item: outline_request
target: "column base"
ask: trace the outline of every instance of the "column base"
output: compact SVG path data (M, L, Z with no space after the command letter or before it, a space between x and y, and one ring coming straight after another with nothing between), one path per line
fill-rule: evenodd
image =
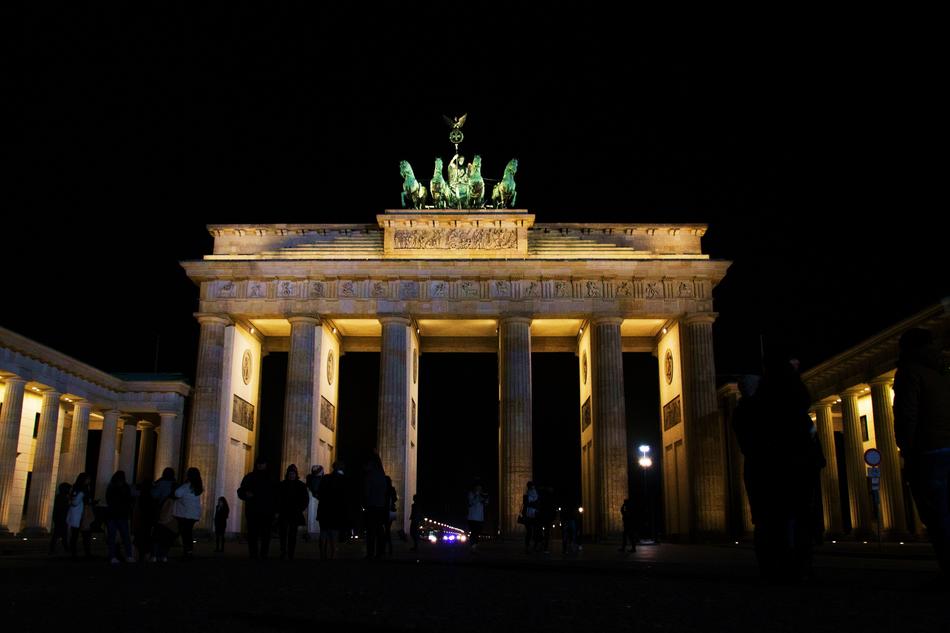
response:
M32 537L49 536L51 532L47 529L42 527L28 527L18 534L18 536L28 537Z

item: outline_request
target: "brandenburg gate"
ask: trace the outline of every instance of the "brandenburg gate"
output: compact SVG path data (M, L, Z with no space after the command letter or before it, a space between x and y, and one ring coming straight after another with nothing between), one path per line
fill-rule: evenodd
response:
M704 224L536 224L534 215L495 196L495 208L461 208L457 199L436 200L441 178L432 180L432 206L405 165L407 209L384 211L374 224L298 224L212 225L213 254L181 264L200 289L200 348L185 463L201 468L211 500L222 495L237 505L236 488L251 464L257 440L262 355L269 351L289 351L281 467L331 463L336 442L337 418L340 355L353 351L380 352L380 371L377 449L398 493L400 506L396 524L406 527L418 469L419 366L426 354L444 352L494 352L499 356L499 528L513 532L525 483L532 478L532 353L569 351L576 354L584 516L586 533L604 536L621 532L619 508L627 493L628 456L622 352L656 353L663 432L662 461L667 533L687 538L726 531L726 484L723 430L718 415L712 337L712 290L725 275L729 262L711 260L701 249ZM205 503L203 525L210 526L214 503Z

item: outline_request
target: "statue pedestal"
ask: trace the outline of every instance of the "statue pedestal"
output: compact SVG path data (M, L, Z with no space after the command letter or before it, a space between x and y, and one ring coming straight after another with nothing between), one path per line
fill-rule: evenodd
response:
M459 259L510 259L527 257L527 231L534 223L535 216L524 210L500 210L496 211L452 210L433 209L429 210L388 210L383 214L377 215L378 224L384 231L384 252L386 258L407 259Z

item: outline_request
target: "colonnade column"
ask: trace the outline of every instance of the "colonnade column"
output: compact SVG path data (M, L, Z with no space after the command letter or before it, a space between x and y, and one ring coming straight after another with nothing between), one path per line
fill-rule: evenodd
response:
M619 510L628 494L628 465L621 329L622 319L612 317L593 319L590 326L591 342L591 368L593 449L595 458L595 492L598 516L594 522L600 537L622 533L623 527Z
M69 451L65 471L58 476L59 481L73 482L80 472L85 470L89 423L91 410L91 403L87 401L75 401L73 409L71 435L69 445Z
M119 454L119 465L117 469L125 472L127 482L131 485L135 478L135 454L137 443L136 430L137 432L137 422L135 418L131 416L122 417L121 447Z
M60 398L62 394L54 390L43 391L41 412L35 447L25 530L40 532L48 531L51 518L51 506L53 499L53 469L56 451L57 428L59 420Z
M816 425L818 438L827 464L821 471L821 482L824 528L829 535L839 535L843 533L839 487L839 476L834 437L834 433L831 403L821 403L813 406L816 417Z
M313 441L315 406L315 371L318 354L318 330L320 323L318 318L303 316L289 318L291 325L290 346L286 387L282 457L280 477L291 463L296 465L301 478L307 477L311 463L311 446Z
M199 351L189 433L187 467L195 467L200 470L205 490L214 493L217 489L218 456L223 447L219 446L221 438L222 394L222 383L224 375L224 349L226 328L231 323L229 319L215 315L202 314L197 316L200 326ZM202 511L203 517L198 526L204 528L212 525L215 502L204 502Z
M517 524L516 520L527 481L533 478L532 427L532 390L530 317L507 317L498 321L498 351L500 394L499 410L500 442L499 523L503 533L510 534L515 531Z
M138 459L135 480L137 482L150 482L154 470L156 439L155 426L149 422L145 421L141 421L138 426L141 433L139 442Z
M104 412L101 439L96 476L96 486L94 498L105 504L105 492L109 482L116 469L116 450L118 423L121 412L117 410L109 410Z
M681 321L680 336L682 351L685 425L684 430L690 482L690 530L692 538L724 535L726 531L726 480L724 471L725 451L723 432L719 420L715 383L715 367L712 330L712 325L717 315L712 312L688 315Z
M872 518L870 500L867 488L862 435L858 407L858 397L863 392L856 388L847 390L840 395L845 446L845 464L847 473L852 535L857 536L865 536L871 534Z
M397 515L394 522L398 527L404 524L404 507L408 473L407 469L410 385L411 320L403 316L384 316L379 319L382 326L379 390L378 431L378 450L386 474L390 477L400 499L397 505Z
M164 468L172 467L178 476L181 442L181 426L177 413L163 412L159 414L161 421L158 432L154 469L154 478L159 479Z
M907 524L903 493L899 455L894 430L894 421L891 394L893 378L887 377L870 381L876 445L882 456L880 467L880 508L883 532L893 537L899 537L907 534Z
M17 451L22 413L23 399L26 380L16 376L7 376L5 380L3 407L0 411L0 533L13 532L19 527L18 514L13 522L9 519L10 505L15 475Z

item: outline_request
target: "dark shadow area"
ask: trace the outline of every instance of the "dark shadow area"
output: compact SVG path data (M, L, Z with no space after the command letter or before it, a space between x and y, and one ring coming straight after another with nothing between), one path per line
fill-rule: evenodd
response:
M377 446L379 370L380 357L379 353L351 353L341 354L339 371L340 377L338 401L336 457L345 461L347 475L361 477L364 465Z
M623 353L625 402L627 422L628 464L628 491L638 522L638 531L641 538L655 536L663 531L661 456L662 441L659 414L659 372L657 358L647 353ZM638 461L641 456L639 449L641 445L649 446L652 465L649 469L641 468ZM619 514L619 507L611 510Z
M498 474L498 391L497 358L496 354L452 353L432 353L420 357L419 378L419 444L417 492L421 506L426 515L460 527L466 526L467 508L466 494L477 476L492 499L486 513L485 533L497 524Z
M262 366L259 428L255 459L265 458L272 473L279 472L281 461L284 404L288 363L288 354L283 352L272 352L263 357Z
M556 504L579 506L581 502L580 396L578 381L578 361L575 353L536 353L532 355L533 453L534 480L539 487L552 487Z

